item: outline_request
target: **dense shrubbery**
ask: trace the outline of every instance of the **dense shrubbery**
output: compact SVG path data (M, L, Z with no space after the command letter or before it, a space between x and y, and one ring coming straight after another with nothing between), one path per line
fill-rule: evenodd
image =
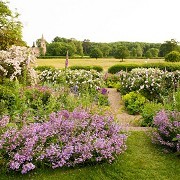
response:
M121 71L125 71L128 72L135 68L157 68L161 70L165 70L171 72L178 70L180 70L180 64L178 63L172 63L174 64L170 63L148 63L144 64L118 64L113 66L108 69L108 72L112 74L115 74Z
M126 94L132 91L137 91L144 95L147 99L152 100L156 100L162 102L162 97L169 94L171 92L175 89L177 88L179 80L180 75L180 71L172 72L163 71L158 69L148 68L150 69L142 68L136 68L138 69L133 69L130 73L122 71L118 73L119 78L121 85L119 89L122 94Z
M180 152L180 112L174 111L170 111L160 110L162 111L158 112L154 118L153 125L155 127L155 131L153 132L153 136L152 138L153 142L164 146L169 148L175 151Z
M34 68L36 69L34 70L42 72L42 71L49 70L47 71L51 70L55 70L55 67L51 66L38 66Z
M142 107L143 108L146 101L146 98L140 94L135 92L131 92L129 93L122 97L122 98L124 102L125 108L128 112L130 114L138 114L142 111Z
M110 162L114 160L116 155L122 153L126 148L125 142L127 137L121 133L121 129L119 125L115 124L112 117L101 116L97 115L92 115L82 110L80 111L76 110L71 113L65 110L57 113L52 113L50 116L49 121L42 123L35 123L28 125L24 125L21 129L13 128L9 129L5 126L8 124L8 117L4 116L0 121L0 128L7 128L5 132L1 134L0 145L0 152L6 162L11 170L20 171L24 174L43 163L53 168L65 166L73 166L77 164L89 161L99 161L106 160Z
M165 61L170 62L180 62L180 53L176 51L173 51L169 53L165 56Z
M34 63L36 58L34 54L30 48L16 46L12 46L8 51L0 51L0 60L1 58L0 65L0 79L6 78L10 78L11 80L18 79L22 82L27 84L31 83L32 84L36 83L36 73L32 67L31 66L32 63Z
M150 102L146 102L148 103L145 103L141 113L143 119L141 123L141 126L153 126L153 119L157 112L158 112L162 109L164 108L162 104L160 103Z
M77 89L79 91L90 90L88 91L95 90L103 85L103 74L100 73L94 70L87 71L82 69L83 70L71 70L67 69L66 71L59 70L51 71L46 70L42 72L39 76L40 81L42 82L57 83L57 84L62 83L67 85L68 87Z
M104 69L100 66L69 66L69 69L74 70L80 70L81 69L88 70L88 71L92 69L97 71L98 72L102 72L103 70Z

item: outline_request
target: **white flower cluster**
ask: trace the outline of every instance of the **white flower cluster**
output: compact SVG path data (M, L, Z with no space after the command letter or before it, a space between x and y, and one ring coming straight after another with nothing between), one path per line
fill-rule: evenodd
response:
M104 81L103 80L103 74L98 72L94 70L86 71L88 70L71 70L67 69L66 71L56 70L51 70L53 71L47 70L43 71L40 75L39 73L39 79L43 82L47 81L45 82L55 83L62 82L61 79L65 79L65 83L68 84L69 87L73 87L75 86L79 88L77 89L83 89L92 88L96 89L102 85Z
M123 71L121 71L117 74L120 78L121 83L124 89L126 89L126 91L149 91L150 93L151 94L156 93L160 93L165 89L171 88L176 85L180 79L179 80L180 75L180 71L171 72L163 71L158 69L150 68L136 68L134 69L128 73Z
M10 80L12 80L22 75L23 69L24 68L26 68L28 75L32 78L30 79L34 80L36 79L36 75L35 72L31 66L31 64L35 62L36 58L34 53L33 52L30 48L17 46L12 46L11 48L6 51L0 51L0 73L2 76L10 78Z
M59 79L64 76L65 79L65 77L64 72L60 70L45 70L38 75L40 81L42 82L46 82L55 84L58 83L58 79Z
M89 71L85 70L81 69L83 70L70 70L66 71L66 83L67 83L71 86L69 87L78 86L79 89L96 89L100 87L102 87L103 82L103 74L98 72L95 70L91 70Z

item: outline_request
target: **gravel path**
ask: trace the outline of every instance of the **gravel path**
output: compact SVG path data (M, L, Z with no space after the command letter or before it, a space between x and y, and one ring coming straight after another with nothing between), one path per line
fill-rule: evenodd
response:
M111 111L116 118L117 122L125 129L128 130L141 131L145 131L149 129L150 128L142 127L137 127L134 122L136 122L142 117L139 115L130 115L125 112L122 108L122 100L119 92L114 88L108 88L108 98L110 105Z

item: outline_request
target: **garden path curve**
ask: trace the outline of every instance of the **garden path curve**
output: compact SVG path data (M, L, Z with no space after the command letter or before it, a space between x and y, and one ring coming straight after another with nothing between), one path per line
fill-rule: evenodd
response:
M124 128L122 129L128 130L141 131L145 131L149 129L150 128L144 127L139 127L136 125L134 124L142 117L139 115L130 115L126 112L123 110L122 101L120 94L115 88L108 88L108 99L110 104L110 108L112 113L116 118L117 122Z

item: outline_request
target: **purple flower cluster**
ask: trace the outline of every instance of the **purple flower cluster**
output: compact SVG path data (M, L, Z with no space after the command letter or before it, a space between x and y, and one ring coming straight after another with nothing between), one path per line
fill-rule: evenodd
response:
M153 133L152 139L154 143L157 143L170 148L178 152L180 152L180 112L170 111L160 110L162 111L158 112L154 118L154 122L153 123L156 129Z
M9 118L10 120L9 116L3 116L0 120L0 127L5 127L9 122Z
M90 114L83 110L77 110L70 112L64 110L57 113L53 113L51 114L48 122L38 123L33 123L27 126L23 126L21 130L15 129L10 129L0 136L0 150L4 150L2 151L5 152L4 157L8 157L9 165L10 169L18 171L20 170L23 174L35 168L37 163L39 162L43 163L44 162L53 168L65 166L74 166L77 164L87 161L97 161L106 160L111 163L115 158L115 156L123 152L126 148L125 141L126 143L127 136L121 132L121 127L115 123L112 117L95 115Z

